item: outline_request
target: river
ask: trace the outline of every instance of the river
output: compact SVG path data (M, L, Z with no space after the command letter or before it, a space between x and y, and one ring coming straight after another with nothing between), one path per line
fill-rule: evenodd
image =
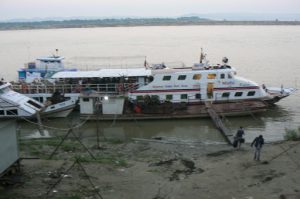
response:
M125 56L135 57L135 63L143 64L145 55L150 63L171 63L190 65L198 61L201 47L202 47L211 63L220 63L224 56L229 57L229 64L237 69L238 75L268 86L300 87L300 58L299 54L300 38L300 26L166 26L158 27L122 27L100 28L64 29L30 30L0 31L0 43L1 77L8 81L17 80L17 70L24 66L25 62L33 61L37 57L49 55L59 48L59 54L66 58L66 65L86 69L98 67L115 67L109 63L117 60L122 67L131 67ZM185 120L114 122L100 122L101 133L107 137L113 137L125 139L136 137L140 138L163 137L170 140L176 140L212 143L218 143L224 141L209 119L191 119ZM242 125L245 129L247 142L251 142L256 135L263 134L267 141L275 141L282 140L285 133L285 128L298 128L300 124L300 109L299 100L300 95L298 91L291 96L281 101L267 112L261 114L242 117L227 117L225 123L234 133ZM73 117L62 119L56 119L44 121L45 125L57 128L67 128L73 123L79 122L75 112ZM79 132L84 136L94 139L97 126L95 122L86 122ZM26 136L36 131L36 127L30 123L24 121L18 123L21 136ZM49 129L50 135L56 135L59 129Z

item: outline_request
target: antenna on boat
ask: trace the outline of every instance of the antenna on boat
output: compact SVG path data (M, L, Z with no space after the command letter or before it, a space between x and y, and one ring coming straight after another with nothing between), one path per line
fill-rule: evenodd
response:
M147 56L145 56L144 65L145 68L147 69L149 65L148 64L147 60Z
M205 59L206 56L203 52L203 48L201 48L200 61L199 63L202 64L204 59Z

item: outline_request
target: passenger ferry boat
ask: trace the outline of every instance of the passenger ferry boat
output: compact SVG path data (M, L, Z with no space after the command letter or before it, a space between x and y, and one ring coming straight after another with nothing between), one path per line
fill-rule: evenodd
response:
M251 113L265 111L269 104L275 103L281 99L290 95L295 90L282 88L278 89L269 89L243 77L237 76L236 69L228 65L228 59L224 57L222 65L210 65L205 61L205 57L202 52L200 62L191 67L167 67L163 64L157 64L150 67L145 59L144 68L108 69L102 69L94 71L60 71L51 76L51 83L27 85L25 90L22 86L18 89L24 93L44 96L58 90L66 95L64 96L74 99L80 98L81 111L86 114L91 114L100 113L105 117L105 115L115 115L115 110L120 116L125 118L129 115L133 115L140 118L154 118L164 116L172 118L175 117L192 117L207 116L206 106L208 102L213 104L214 108L219 114L232 115L250 114ZM113 104L113 101L120 104L112 107L110 112L107 104ZM89 107L89 111L85 110L85 107ZM119 106L118 110L114 109Z
M25 64L25 67L18 70L18 78L19 82L13 84L13 89L43 104L47 105L43 111L43 115L47 115L47 117L65 117L69 115L76 105L76 99L67 98L63 96L57 94L58 92L53 91L52 93L45 92L45 90L39 91L39 85L41 85L41 82L45 82L44 80L51 84L51 76L56 73L60 71L76 71L76 69L72 69L65 68L63 63L64 57L58 56L58 49L56 49L56 53L51 56L37 58L35 62L30 62ZM56 93L57 95L52 95ZM34 88L31 87L34 86Z

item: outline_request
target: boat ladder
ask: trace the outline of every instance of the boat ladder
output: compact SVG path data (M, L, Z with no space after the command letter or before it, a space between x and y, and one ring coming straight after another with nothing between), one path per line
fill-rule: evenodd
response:
M208 101L205 101L205 103L206 109L210 117L214 123L217 128L221 133L224 137L228 144L232 145L233 143L233 135L230 131L224 124L219 116L214 109L212 103Z

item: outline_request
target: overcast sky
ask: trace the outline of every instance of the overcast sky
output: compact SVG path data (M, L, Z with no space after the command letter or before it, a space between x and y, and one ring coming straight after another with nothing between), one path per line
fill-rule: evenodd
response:
M0 20L5 20L21 18L36 18L59 17L76 17L80 16L93 17L106 17L129 16L146 17L159 16L163 17L168 16L174 17L192 13L196 13L200 14L207 13L265 13L269 14L276 13L283 13L287 14L296 13L300 13L300 0L0 0Z

